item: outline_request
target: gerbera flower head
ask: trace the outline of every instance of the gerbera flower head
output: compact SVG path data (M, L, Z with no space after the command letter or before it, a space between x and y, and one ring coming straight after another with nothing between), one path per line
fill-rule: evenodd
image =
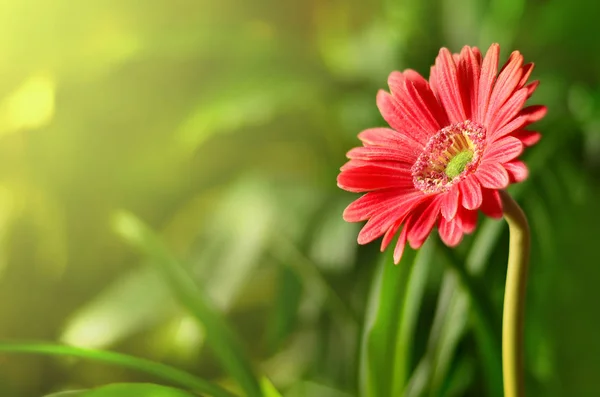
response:
M348 191L366 193L347 207L342 217L349 222L368 221L359 234L358 243L365 244L383 236L381 247L382 252L400 230L394 253L394 263L400 261L406 242L415 249L421 246L436 225L444 244L455 246L460 243L464 234L475 231L479 210L493 218L502 218L502 204L498 190L525 179L528 173L526 165L517 159L525 147L538 143L540 133L525 128L545 116L546 107L538 105L523 107L537 87L538 81L527 83L533 68L533 63L524 64L520 52L514 51L498 74L499 44L492 44L483 58L477 47L465 46L459 54L451 54L448 49L442 48L430 73L429 81L413 70L391 73L388 79L390 93L380 90L377 96L377 105L383 117L391 128L371 128L357 135L364 145L348 151L349 161L343 166L337 180L339 187Z

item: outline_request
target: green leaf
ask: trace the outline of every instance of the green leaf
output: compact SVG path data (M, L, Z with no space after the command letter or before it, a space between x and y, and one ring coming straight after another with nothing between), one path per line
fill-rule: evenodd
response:
M148 383L117 383L103 386L89 390L67 391L50 394L43 397L134 397L194 397L194 395L179 389Z
M149 262L164 279L175 297L205 328L207 342L213 350L223 366L238 383L248 396L253 397L262 395L258 381L241 343L223 318L211 305L205 297L205 293L190 276L184 267L169 252L152 230L151 230L132 214L125 212L115 214L114 223L116 231L128 242L140 249L148 258Z
M269 379L265 377L264 376L261 380L261 386L262 392L264 397L281 397L281 395Z
M473 381L475 374L475 362L471 357L463 356L459 360L453 367L449 375L448 380L443 395L446 397L463 396L467 394L468 387Z
M416 255L411 249L406 251L400 264L396 267L392 263L392 249L386 254L378 265L371 289L365 322L365 327L361 344L360 374L359 385L362 397L402 396L408 372L412 352L411 347L417 317L434 248L431 242L427 242Z
M186 388L207 394L214 397L232 397L233 394L212 383L181 370L159 363L148 360L114 352L89 349L47 343L33 342L0 342L0 352L9 353L34 354L56 356L74 357L87 359L105 364L108 364L130 369L145 373Z
M87 391L80 396L82 397L165 397L195 397L191 394L178 389L153 384L143 383L123 383L119 384L112 384L104 386Z
M411 362L413 341L417 321L425 290L427 279L434 256L435 248L434 239L429 239L420 249L416 256L409 278L402 310L398 337L396 343L395 366L394 368L395 374L403 374L403 376L394 376L394 381L392 391L392 396L397 396L402 395L411 368L409 368Z
M433 395L440 395L445 384L453 360L456 347L463 336L469 319L468 315L471 302L477 300L478 293L475 288L467 288L471 277L480 275L502 230L503 223L496 221L486 220L482 226L471 248L466 260L466 270L462 275L456 270L461 268L455 265L447 271L442 283L426 354L410 382L408 396L420 396L424 394L427 387ZM476 334L482 353L486 359L482 364L488 377L489 389L493 396L501 392L501 379L497 376L501 375L497 338L489 325L499 323L486 317L486 310L492 305L477 302L475 317Z
M297 320L297 313L300 305L302 294L302 285L299 279L296 275L290 268L281 266L278 270L276 282L276 292L267 329L267 338L269 349L273 352L277 351L288 337L294 330Z

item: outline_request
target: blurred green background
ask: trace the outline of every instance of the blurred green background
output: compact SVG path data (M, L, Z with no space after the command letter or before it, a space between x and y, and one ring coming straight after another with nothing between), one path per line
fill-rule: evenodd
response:
M534 238L527 306L526 336L527 384L531 396L600 396L599 284L600 96L599 6L587 0L405 0L389 1L323 0L280 2L269 0L70 1L0 0L0 339L5 340L42 340L123 352L180 367L228 387L235 386L205 341L203 327L174 300L165 282L147 263L154 260L128 243L120 214L126 211L153 228L173 256L185 263L205 296L236 330L257 373L268 376L283 396L346 397L360 395L369 348L373 317L394 323L395 305L401 304L411 332L400 332L405 363L404 396L498 396L497 357L485 349L485 339L456 275L462 263L488 299L483 312L499 326L508 238L505 222L480 219L480 228L451 253L434 236L417 257L411 282L397 284L377 296L378 277L398 270L378 252L378 243L358 248L355 238L361 225L344 223L340 212L357 196L337 189L335 179L347 151L360 143L355 135L365 128L384 125L374 102L390 71L413 68L426 76L441 45L457 53L465 43L485 49L493 42L500 42L504 60L516 48L537 65L532 77L542 82L531 103L547 104L549 115L535 126L544 134L541 142L524 154L531 171L529 180L511 190L530 218ZM36 397L58 390L85 388L116 382L159 382L148 375L90 361L0 353L0 396ZM399 268L415 259L415 253L408 253Z

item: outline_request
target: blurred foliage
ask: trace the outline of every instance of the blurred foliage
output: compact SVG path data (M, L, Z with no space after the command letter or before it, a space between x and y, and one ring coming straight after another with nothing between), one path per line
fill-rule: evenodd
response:
M160 388L160 396L188 395L167 387L138 385L150 382L192 389L206 380L239 394L289 397L410 396L500 396L497 349L508 237L504 222L481 219L478 231L450 253L433 237L419 253L410 252L398 268L374 244L359 248L354 241L360 225L343 223L340 211L357 196L339 190L334 181L346 151L359 143L355 135L363 128L384 125L375 105L375 96L392 70L414 69L426 75L441 45L456 51L466 44L487 48L491 42L500 42L504 58L516 48L537 65L533 77L543 82L531 101L548 105L550 114L538 125L544 139L524 156L530 167L530 179L510 190L530 216L534 239L527 305L526 338L528 396L599 396L600 347L596 309L600 278L598 239L600 184L600 53L594 50L600 37L599 6L586 0L559 1L491 0L319 1L297 2L209 0L71 2L64 0L5 0L0 7L0 339L53 341L83 348L108 349L182 369L170 378L134 365L110 366L96 356L65 353L63 358L0 353L0 396L35 397L67 390L88 390L55 395L103 396L132 388Z

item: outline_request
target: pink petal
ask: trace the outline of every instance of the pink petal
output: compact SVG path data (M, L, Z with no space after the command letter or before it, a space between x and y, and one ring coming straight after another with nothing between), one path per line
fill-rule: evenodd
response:
M366 244L376 239L382 235L396 222L402 222L408 214L409 215L422 199L423 195L421 193L420 197L408 196L390 203L385 208L373 215L361 230L358 236L358 244Z
M453 219L456 214L459 202L459 190L457 185L454 185L449 191L445 193L442 199L441 204L441 213L444 218L448 220Z
M466 119L472 119L473 115L475 115L477 111L478 102L477 98L480 72L480 66L477 58L470 47L464 46L460 54L460 59L457 65L458 73L458 78L461 94L463 106L465 111Z
M366 165L353 168L344 168L337 178L337 183L340 188L352 192L363 192L391 188L405 188L410 189L414 188L410 168L404 168L399 165L395 167L372 165ZM352 159L349 163L354 162Z
M478 90L478 112L474 121L481 123L485 120L485 116L487 112L490 97L497 73L499 53L500 49L498 44L495 43L491 45L486 54L482 64L481 73Z
M518 160L515 160L504 164L504 166L508 172L511 182L520 182L528 178L528 168L523 162Z
M479 66L480 67L481 67L482 59L483 58L481 53L479 49L476 47L472 47L472 51L475 56L476 59Z
M522 153L523 149L523 145L520 140L512 136L507 136L491 144L484 153L482 162L489 162L504 163L514 159Z
M368 219L376 213L388 207L392 204L409 196L423 194L420 192L401 189L389 189L380 191L376 191L367 193L347 206L343 213L343 219L348 222L358 222Z
M499 128L515 118L522 109L527 99L527 89L523 88L514 93L514 95L498 110L493 118L490 122L488 132L490 140L496 140L496 132Z
M475 230L477 223L477 210L468 210L461 207L458 212L455 220L464 233L470 234Z
M430 136L438 130L427 123L423 123L411 108L404 99L397 98L380 89L377 96L377 105L383 117L390 126L397 131L402 131L408 137L409 137L420 145L424 146L428 141Z
M445 119L440 109L435 109L436 104L439 107L436 102L433 109L429 107L429 103L422 97L416 87L410 80L406 79L405 84L407 94L410 99L408 103L416 113L417 118L424 124L426 124L428 129L430 130L429 138L445 125L439 125L438 119Z
M405 133L388 128L370 128L372 129L367 129L358 134L358 138L362 141L365 146L374 147L388 147L407 146L411 150L419 153L423 150L424 146Z
M446 110L451 123L457 123L466 120L466 116L461 99L461 94L458 79L458 74L456 66L451 54L446 48L442 48L436 60L435 69L436 87L438 91L439 98Z
M406 244L407 234L408 228L407 230L407 225L405 225L400 233L397 243L395 247L393 256L395 265L396 264L398 264L401 260L404 250Z
M526 147L532 146L539 142L541 138L541 134L540 133L536 131L523 130L519 130L515 132L512 135L521 141Z
M539 120L545 116L547 111L546 107L542 105L533 105L525 108L521 110L515 119L503 126L495 132L494 137L496 139L505 135L512 133L512 132L525 127L530 124Z
M370 161L393 161L410 164L412 166L418 157L420 153L408 145L397 145L393 147L357 147L352 149L347 153L347 157L350 159Z
M410 222L411 226L408 232L408 239L410 246L414 249L419 248L427 238L435 224L439 216L440 208L440 203L441 201L439 195L432 200L423 202L419 207L414 209L412 218L416 219L414 223Z
M403 219L395 222L385 233L381 243L380 250L382 252L385 250L390 243L394 236L397 232L402 223Z
M403 73L397 72L392 72L388 79L388 84L392 92L393 97L406 116L406 118L413 120L413 123L420 124L422 128L416 131L422 132L423 128L427 133L426 140L441 128L434 115L430 109L427 102L421 96L413 84Z
M492 94L490 98L490 103L484 121L484 125L489 125L496 115L501 106L504 104L513 93L521 79L522 71L521 67L523 63L523 58L518 51L514 51L510 56L508 61L503 67L494 86Z
M527 98L529 99L533 94L539 85L539 80L536 80L525 86L524 88L526 88L528 93Z
M476 173L477 178L480 182L483 187L493 189L502 189L509 185L509 178L507 172L503 166L497 163L487 162L489 163L482 163L479 167Z
M543 105L533 105L525 108L519 113L519 117L525 117L529 123L537 122L545 116L547 112L547 107Z
M442 240L446 245L450 247L454 247L458 245L461 241L463 237L463 233L456 220L449 221L441 217L438 226L438 232Z
M450 124L445 111L440 104L432 90L428 81L416 71L407 68L403 73L406 78L411 81L415 89L426 104L427 107L431 112L437 121L438 125L443 126Z
M463 181L459 183L462 199L462 204L466 209L473 210L477 209L481 206L482 200L482 196L480 183L474 175L470 175Z
M499 194L497 190L485 189L482 190L483 196L483 200L482 205L480 208L483 213L488 216L492 218L497 219L502 218L503 214L502 202Z
M534 63L529 63L522 66L522 75L517 87L519 88L524 87L532 72L534 67Z
M437 85L437 74L435 66L431 66L430 69L430 73L429 82L430 88L434 94L436 98L436 99L441 105L441 101L439 99L439 91ZM444 108L444 112L446 111Z

